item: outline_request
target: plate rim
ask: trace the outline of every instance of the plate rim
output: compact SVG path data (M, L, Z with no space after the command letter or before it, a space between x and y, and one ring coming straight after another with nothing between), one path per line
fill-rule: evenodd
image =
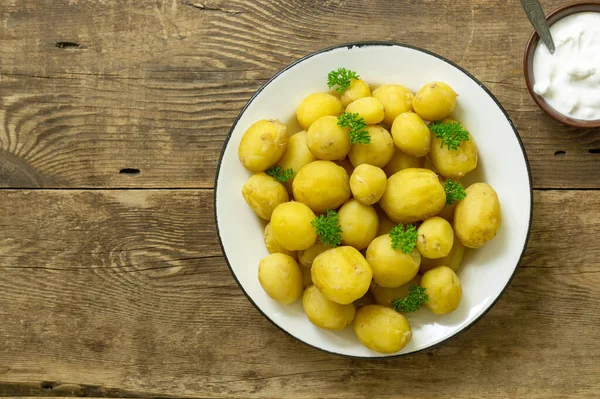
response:
M520 267L530 239L533 215L533 184L530 164L524 145L515 125L505 109L494 95L485 85L466 69L445 57L428 50L415 46L393 41L357 41L327 47L308 54L292 62L281 69L265 82L250 98L238 114L231 127L224 141L218 161L214 182L214 190L213 210L217 234L222 253L231 274L242 292L259 313L280 330L297 341L309 347L337 356L355 359L387 359L398 358L430 351L452 340L471 328L487 314L497 303L507 290ZM308 343L289 332L274 321L254 302L238 279L231 265L222 241L217 210L217 194L220 171L226 148L239 121L247 109L266 87L286 71L314 56L342 48L350 50L355 47L361 48L370 46L393 47L400 47L415 50L435 57L456 68L462 72L484 90L489 97L493 100L504 115L510 126L520 146L525 163L528 177L530 202L529 218L526 235L522 250L514 270L499 294L483 312L460 330L439 342L430 346L412 352L378 356L359 356L335 352Z

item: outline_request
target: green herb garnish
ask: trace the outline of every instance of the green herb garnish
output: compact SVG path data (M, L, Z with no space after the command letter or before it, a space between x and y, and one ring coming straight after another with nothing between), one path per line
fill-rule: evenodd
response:
M444 187L446 195L446 205L451 205L458 201L463 200L466 196L465 190L460 182L449 179L445 183L445 187Z
M429 125L429 128L436 138L441 140L441 146L442 148L445 144L449 150L457 150L463 141L469 141L469 133L459 122L453 121L449 121L447 122L434 122Z
M359 79L359 76L356 72L348 70L342 67L339 68L339 69L332 71L328 74L328 86L330 89L337 85L336 91L342 93L350 88L351 80L355 79Z
M311 222L312 226L315 227L319 239L322 243L331 247L335 247L339 246L342 240L342 231L339 220L339 216L337 212L330 209L325 215L320 215Z
M409 295L405 297L393 299L392 304L393 307L397 312L408 313L414 312L420 309L429 299L428 295L425 292L425 288L414 285L409 286Z
M281 183L285 183L294 176L294 171L290 168L285 170L280 166L274 166L264 171L267 175L271 176Z
M416 227L413 225L409 225L405 226L400 224L393 228L389 233L391 240L391 247L395 250L400 249L403 253L408 254L412 252L416 245L418 237L418 233Z
M360 117L358 113L350 113L344 112L342 115L338 116L338 125L342 127L350 127L349 135L351 144L369 144L371 140L370 136L367 130L367 126L364 118Z

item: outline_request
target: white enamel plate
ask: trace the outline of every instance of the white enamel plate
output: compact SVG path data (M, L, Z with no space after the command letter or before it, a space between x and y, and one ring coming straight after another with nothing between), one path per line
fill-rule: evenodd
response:
M326 49L310 55L283 69L270 80L253 96L237 118L225 143L216 176L215 211L219 236L225 256L235 278L251 302L270 320L281 329L304 343L329 352L355 357L382 357L359 343L350 327L340 332L325 331L312 325L304 315L300 301L290 306L281 305L268 297L259 284L257 273L259 260L268 255L263 240L264 225L246 204L241 194L241 188L251 175L239 163L237 152L241 137L251 124L260 119L278 119L285 123L294 119L297 105L310 93L327 90L327 75L329 71L342 67L357 71L362 79L375 86L383 84L401 84L415 92L428 82L441 81L448 83L459 95L454 117L463 123L475 139L479 152L479 164L476 171L467 176L466 182L483 181L491 185L498 193L503 213L503 222L497 236L479 250L469 250L458 273L463 287L463 298L458 310L444 316L434 316L426 308L408 316L413 332L413 339L398 355L414 353L440 344L470 327L490 309L508 286L517 268L527 243L532 215L532 188L529 167L522 144L514 126L500 104L486 88L465 70L439 56L417 48L391 43L357 43Z

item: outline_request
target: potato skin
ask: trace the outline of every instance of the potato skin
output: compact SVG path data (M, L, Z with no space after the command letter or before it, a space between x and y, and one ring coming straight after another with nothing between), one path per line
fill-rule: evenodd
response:
M354 199L351 199L343 205L338 212L340 225L342 230L342 245L346 245L354 247L360 251L366 248L376 236L379 222L376 211L370 205L365 205Z
M326 115L336 116L342 113L343 109L341 101L336 97L328 93L322 92L318 92L310 95L303 99L298 108L296 113L298 121L304 130L308 130L311 124L318 119Z
M307 145L309 150L315 158L325 160L339 160L344 158L350 151L350 140L348 135L349 127L342 127L337 125L337 118L334 116L324 116L312 123L307 133Z
M278 163L284 170L291 169L296 173L304 166L316 160L308 148L307 143L307 131L302 131L295 134L290 137L288 142L287 149ZM286 183L286 187L291 191L291 187L295 175Z
M353 326L354 332L361 343L370 349L380 353L394 353L399 351L407 345L412 338L412 331L408 320L401 314L383 306L377 305L368 305L357 310Z
M310 268L315 258L322 253L332 248L320 242L316 242L313 246L305 250L298 252L298 259L301 264L306 267Z
M384 110L383 104L377 99L373 97L364 97L356 100L349 104L346 108L346 112L351 113L358 113L360 117L364 118L366 125L374 125L379 123L383 121L385 115Z
M414 157L423 157L429 153L431 141L431 133L428 127L416 113L410 112L406 112L397 116L393 123L391 131L394 143L403 152Z
M399 250L394 250L391 246L392 242L389 234L375 238L369 245L367 249L366 256L367 262L371 265L373 272L373 279L379 286L391 288L398 287L413 279L418 273L421 260L421 256L419 252L416 248L410 254L406 254Z
M360 298L368 291L372 277L372 270L369 264L358 250L349 246L341 246L324 252L314 259L312 269L312 280L326 298L341 304L348 304Z
M347 107L351 103L360 98L367 97L371 97L371 91L369 85L364 81L360 79L352 79L350 83L350 87L342 94L340 99L344 107Z
M389 217L396 223L412 223L420 220L424 220L439 213L445 205L446 197L444 188L440 182L437 175L432 171L425 169L410 168L402 170L391 176L388 180L386 190L380 201L380 205Z
M425 85L416 95L413 102L414 111L422 118L429 121L436 121L441 120L449 116L453 111L456 105L456 94L450 86L442 82L432 82Z
M409 295L409 287L413 285L420 286L421 276L417 274L414 278L405 284L398 287L390 288L386 287L382 287L375 282L371 284L370 292L372 293L376 303L379 305L385 306L391 308L393 308L392 300L394 299L405 297Z
M283 304L290 304L296 301L302 295L303 285L303 277L300 268L294 259L286 254L276 253L263 258L259 263L258 276L260 284L268 295L275 300Z
M305 289L302 299L303 308L309 320L315 325L321 328L329 330L341 330L352 323L356 312L356 306L352 303L343 305L332 301L326 298L319 290L316 286L313 285Z
M476 168L478 163L478 151L473 137L469 134L469 140L461 142L461 145L455 150L450 150L446 145L442 145L441 139L437 138L433 135L429 154L429 158L436 171L445 177L457 180L463 177L468 173Z
M243 136L238 149L238 156L244 168L254 173L262 172L276 164L285 152L289 138L287 128L284 124L276 120L259 120L250 126Z
M297 259L297 251L289 251L282 247L276 239L274 235L272 230L271 223L268 223L264 230L264 237L265 245L270 254L277 253L281 253L290 256L295 259Z
M458 277L454 271L446 266L439 266L430 270L423 275L421 279L421 284L429 298L425 305L435 314L442 315L450 313L456 309L459 305L462 297L462 288Z
M247 203L256 214L263 219L270 220L274 209L282 203L289 201L288 192L284 185L265 173L261 173L263 172L252 175L242 188L242 193L243 197Z
M303 167L296 175L293 185L293 193L296 200L307 205L316 213L322 213L328 210L337 209L350 198L351 194L349 183L349 177L345 169L330 161L324 161L320 160L311 163Z
M304 204L297 202L286 202L278 206L273 212L271 220L271 226L273 234L277 242L285 249L289 251L304 250L311 247L316 241L317 237L316 230L311 223L315 219L315 215L309 207Z
M452 248L447 256L442 258L436 259L430 259L422 257L419 273L423 274L428 271L436 267L441 266L446 266L450 268L456 272L460 266L464 256L465 248L464 246L456 236L455 236Z
M488 241L495 237L500 227L502 218L501 208L497 194L493 188L485 183L476 183L465 189L466 197L457 203L454 218L454 229L457 236L463 245L470 248L478 248L484 245Z
M372 96L380 100L384 107L385 116L383 122L390 127L393 123L395 118L402 113L409 112L413 110L414 95L410 90L400 85L385 85L374 90Z
M367 164L362 164L355 169L350 177L350 189L355 199L365 205L373 205L381 199L386 188L387 182L387 178L385 172L378 167Z
M348 155L350 161L355 168L362 164L368 164L382 168L389 163L393 156L395 151L394 143L391 135L385 128L376 125L374 126L368 126L367 130L370 136L371 140L369 144L353 144Z
M396 148L395 152L387 165L383 169L387 176L390 177L396 173L402 170L412 168L424 168L425 162L425 157L417 158L409 155Z
M424 221L418 228L418 234L417 247L422 256L426 258L433 259L443 258L449 254L452 248L454 239L454 232L449 222L440 217L434 217Z

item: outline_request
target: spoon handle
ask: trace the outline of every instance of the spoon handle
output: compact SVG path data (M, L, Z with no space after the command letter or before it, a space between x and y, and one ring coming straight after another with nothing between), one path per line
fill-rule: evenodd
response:
M555 51L555 46L550 31L548 23L541 5L538 0L521 0L522 5L531 23L543 42L553 55Z

